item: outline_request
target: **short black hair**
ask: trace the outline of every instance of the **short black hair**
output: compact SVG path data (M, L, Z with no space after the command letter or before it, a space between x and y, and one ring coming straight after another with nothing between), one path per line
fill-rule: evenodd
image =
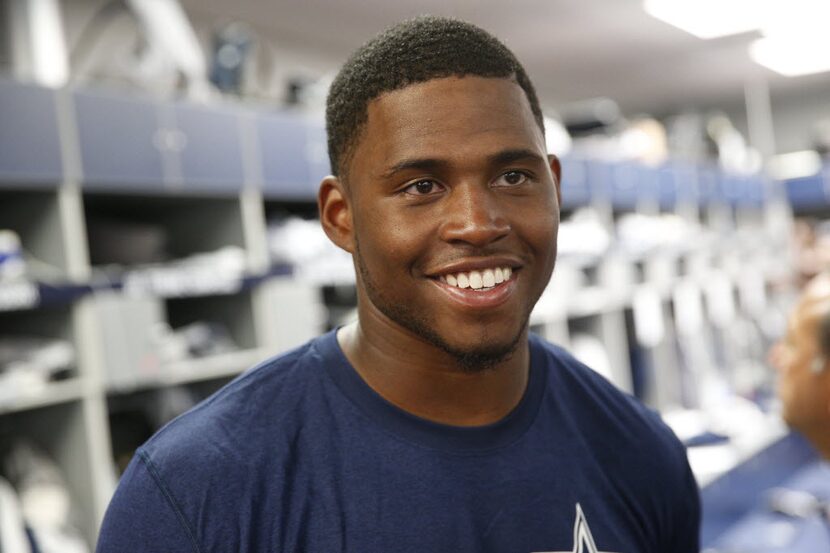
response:
M469 23L449 18L429 16L421 16L398 24L383 32L357 50L342 67L331 85L327 99L326 120L328 139L328 149L332 172L336 177L344 173L344 168L367 121L369 103L383 93L400 89L410 85L444 77L473 75L482 77L513 78L525 93L537 123L544 134L543 117L535 90L525 70L510 50L496 38L482 29Z

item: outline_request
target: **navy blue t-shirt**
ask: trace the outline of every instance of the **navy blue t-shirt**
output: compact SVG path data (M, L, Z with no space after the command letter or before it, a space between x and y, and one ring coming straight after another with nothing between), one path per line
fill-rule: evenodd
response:
M545 552L698 553L699 500L697 488L680 443L658 417L560 349L534 337L530 337L531 365L527 389L519 405L502 421L482 427L452 427L417 418L392 405L368 387L347 360L332 332L248 371L194 409L171 422L140 448L123 476L104 521L98 544L99 553L150 552L476 552L522 553Z

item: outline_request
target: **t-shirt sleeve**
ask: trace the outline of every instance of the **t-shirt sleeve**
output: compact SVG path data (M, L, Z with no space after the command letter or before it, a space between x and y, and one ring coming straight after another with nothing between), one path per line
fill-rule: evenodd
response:
M95 553L122 553L127 551L138 553L201 552L193 533L164 483L160 479L151 461L140 450L136 454L122 477L104 518Z
M700 539L701 509L699 490L696 480L686 458L685 449L681 447L681 476L675 493L670 498L673 515L672 531L668 537L664 551L670 551L674 553L699 553L700 549L699 543Z

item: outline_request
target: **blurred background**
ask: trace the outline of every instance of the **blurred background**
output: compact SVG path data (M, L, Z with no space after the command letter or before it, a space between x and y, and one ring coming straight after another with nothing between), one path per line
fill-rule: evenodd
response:
M392 23L424 13L461 17L494 33L515 52L535 83L546 117L548 147L563 159L563 200L558 263L552 282L532 314L532 329L560 345L659 412L685 443L704 498L703 546L710 551L830 551L830 525L804 506L830 488L813 450L781 422L767 350L786 330L787 316L803 282L830 265L830 38L828 0L412 0L394 3L377 0L236 0L0 0L0 551L90 552L109 497L134 450L164 423L191 407L254 363L354 318L355 299L351 259L328 242L316 220L315 189L328 170L323 113L328 85L349 52Z

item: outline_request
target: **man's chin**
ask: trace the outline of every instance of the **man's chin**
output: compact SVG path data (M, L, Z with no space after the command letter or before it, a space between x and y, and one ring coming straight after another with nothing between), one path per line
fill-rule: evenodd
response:
M465 372L472 373L486 371L509 359L516 352L524 334L524 328L509 338L496 341L491 339L487 336L478 336L466 342L459 341L457 336L450 340L436 336L428 337L431 342L454 358L459 367Z
M479 349L473 349L453 352L452 354L462 371L469 373L483 372L491 369L510 358L516 350L516 345L510 347Z

